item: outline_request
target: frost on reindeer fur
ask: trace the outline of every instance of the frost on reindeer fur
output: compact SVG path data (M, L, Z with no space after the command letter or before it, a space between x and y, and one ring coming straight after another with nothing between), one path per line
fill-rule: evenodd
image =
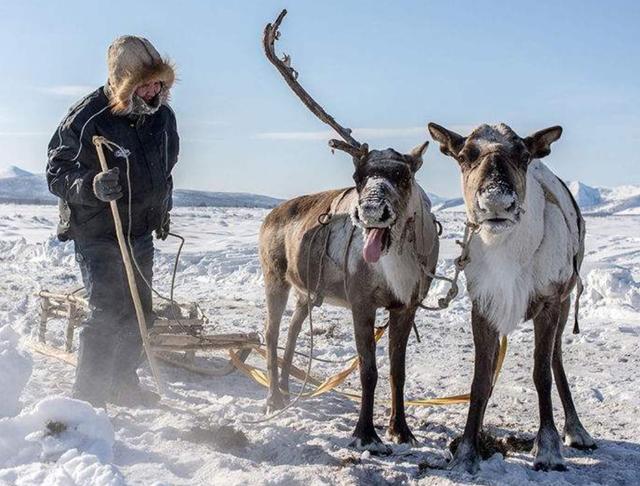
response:
M18 336L10 325L0 326L0 390L1 394L0 401L0 417L12 416L16 414L20 411L20 405L19 398L31 375L32 369L32 361L30 357L18 349Z

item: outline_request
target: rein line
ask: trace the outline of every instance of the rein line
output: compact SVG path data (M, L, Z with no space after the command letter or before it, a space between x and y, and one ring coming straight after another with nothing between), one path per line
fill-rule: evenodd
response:
M473 237L479 230L479 225L466 220L465 225L465 229L462 241L456 239L456 243L461 247L461 254L454 260L455 270L454 274L452 278L436 274L432 271L424 270L427 275L436 280L441 280L449 282L451 286L445 297L438 299L438 307L428 306L421 302L417 305L422 309L432 311L441 311L447 308L459 292L458 282L459 274L463 271L470 261L469 252L469 246Z

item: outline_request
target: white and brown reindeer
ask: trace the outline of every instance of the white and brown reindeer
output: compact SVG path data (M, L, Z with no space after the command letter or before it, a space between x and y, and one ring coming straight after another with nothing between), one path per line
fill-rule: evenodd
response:
M534 469L539 470L566 470L561 450L560 436L554 423L551 397L552 369L565 414L564 439L566 444L578 448L595 448L595 443L579 420L572 398L562 359L562 335L570 311L570 293L579 281L579 270L584 253L584 222L577 205L564 183L539 160L550 153L550 145L561 137L562 128L557 126L542 130L522 139L507 125L480 125L466 138L431 122L428 128L432 136L440 145L441 151L457 160L462 173L462 187L468 222L476 231L469 244L469 262L465 269L468 290L472 301L471 319L475 349L475 363L468 416L462 440L450 465L452 469L475 472L479 464L479 436L487 403L492 392L492 377L497 358L500 336L506 336L525 320L533 319L535 339L533 378L538 395L540 425L534 444Z
M318 118L332 127L344 140L330 140L330 146L351 154L355 167L355 188L335 190L299 197L285 202L268 214L260 230L259 250L265 285L267 309L266 336L268 374L270 383L267 401L267 412L283 408L289 388L289 373L297 337L311 307L324 301L351 309L359 361L362 396L359 418L353 434L355 447L381 452L389 452L375 431L373 420L374 394L378 376L375 355L374 327L377 308L389 310L389 345L392 406L388 436L398 443L416 443L406 421L404 406L405 357L407 343L418 305L426 296L437 261L439 245L436 227L426 195L415 181L415 173L420 167L427 142L406 155L392 149L370 150L351 136L351 130L341 126L316 103L297 81L297 73L289 66L288 57L281 61L276 55L274 45L278 35L278 27L287 11L283 11L274 23L266 26L263 40L266 55L295 93ZM277 362L277 349L280 323L292 288L296 302L290 324L280 380Z

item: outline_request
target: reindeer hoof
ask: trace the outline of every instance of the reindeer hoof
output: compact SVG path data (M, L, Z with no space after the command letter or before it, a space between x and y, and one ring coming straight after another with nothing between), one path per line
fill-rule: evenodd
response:
M265 414L270 415L282 409L286 406L286 402L282 394L276 393L268 395L265 407Z
M350 446L360 451L368 451L375 455L388 455L392 453L392 449L383 443L375 431L373 431L365 434L354 433L355 439L350 444Z
M404 427L390 426L387 431L386 436L389 440L397 444L408 444L414 447L418 446L420 444L406 424Z
M558 432L554 429L540 430L534 442L532 453L535 457L533 467L537 471L567 471L564 459L561 452L561 444Z
M463 440L459 444L452 459L448 465L447 468L452 471L462 473L466 473L474 475L479 471L480 458L477 452L473 446Z
M285 396L285 400L287 396L288 398L289 390L289 381L287 380L286 382L282 381L280 381L279 387L281 391Z
M593 450L597 449L597 445L590 435L580 423L576 426L569 427L565 426L564 433L564 445L581 450Z

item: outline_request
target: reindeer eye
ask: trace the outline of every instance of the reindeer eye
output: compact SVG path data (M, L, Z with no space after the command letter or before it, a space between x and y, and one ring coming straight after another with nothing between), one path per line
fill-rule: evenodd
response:
M471 147L459 153L458 160L462 163L471 165L477 160L478 156L478 151Z

